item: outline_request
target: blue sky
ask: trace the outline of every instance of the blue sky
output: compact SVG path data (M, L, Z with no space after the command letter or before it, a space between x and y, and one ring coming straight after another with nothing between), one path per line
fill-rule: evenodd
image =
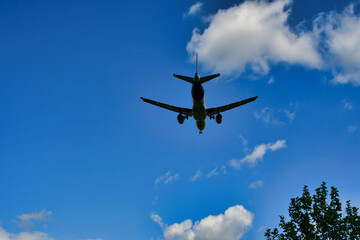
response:
M312 191L324 181L330 186L338 187L342 201L351 200L354 206L360 207L359 172L359 141L360 29L359 4L352 1L275 0L271 2L215 1L85 1L1 1L0 6L0 221L0 240L19 239L49 240L174 239L224 239L224 225L229 226L227 239L263 239L264 229L277 226L279 214L286 214L290 198L300 195L305 183ZM215 107L254 96L260 96L255 102L224 113L221 126L210 120L203 134L199 135L192 118L181 125L177 123L176 114L142 102L140 96L183 107L191 108L190 84L172 77L172 73L193 76L195 69L193 59L195 51L199 53L200 76L221 72L221 78L204 84L207 107ZM218 229L207 229L216 220Z

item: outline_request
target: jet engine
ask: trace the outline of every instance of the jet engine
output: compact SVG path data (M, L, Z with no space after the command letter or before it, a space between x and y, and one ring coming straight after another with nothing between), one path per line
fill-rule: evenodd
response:
M185 115L184 117L180 112L178 116L177 117L177 119L179 124L183 124L185 119Z
M219 112L216 116L216 120L217 124L221 124L222 120L222 116Z

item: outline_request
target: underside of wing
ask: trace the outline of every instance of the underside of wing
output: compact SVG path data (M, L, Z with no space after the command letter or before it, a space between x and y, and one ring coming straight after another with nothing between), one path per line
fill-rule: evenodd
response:
M251 102L256 100L258 98L257 96L255 97L249 98L244 100L233 103L219 107L212 108L206 109L206 112L207 116L211 116L216 114L222 112L235 108L240 106Z
M141 97L141 98L143 101L163 108L169 110L183 114L187 116L192 116L193 114L192 109L178 107L163 103L148 99Z

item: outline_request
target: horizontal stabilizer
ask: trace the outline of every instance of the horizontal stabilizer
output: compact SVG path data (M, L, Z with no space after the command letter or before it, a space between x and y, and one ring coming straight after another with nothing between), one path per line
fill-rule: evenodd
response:
M200 80L201 85L202 84L206 82L211 80L220 76L219 72L218 74L211 75L209 76L201 77Z
M177 78L178 78L187 82L192 83L194 82L194 79L190 77L180 75L174 74L172 75Z

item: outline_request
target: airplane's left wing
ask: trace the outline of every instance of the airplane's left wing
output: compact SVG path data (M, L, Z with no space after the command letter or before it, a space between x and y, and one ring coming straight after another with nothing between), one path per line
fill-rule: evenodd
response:
M217 113L226 111L237 107L251 102L256 100L258 98L257 96L255 97L249 98L244 100L233 103L219 107L212 108L206 109L206 112L207 116L211 116L217 114Z
M183 114L187 116L192 116L193 114L192 109L178 107L163 103L148 99L141 97L140 97L143 101L157 106L160 107L176 112Z

